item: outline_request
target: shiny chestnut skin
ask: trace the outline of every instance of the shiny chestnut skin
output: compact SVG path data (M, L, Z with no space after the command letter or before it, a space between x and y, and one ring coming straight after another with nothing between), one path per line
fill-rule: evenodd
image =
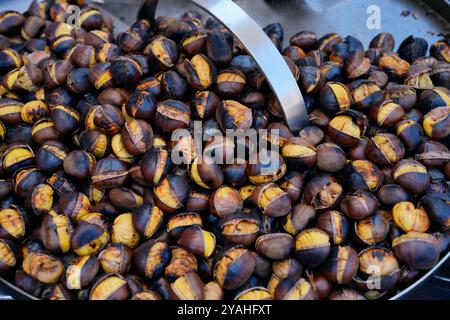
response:
M331 248L331 251L327 259L321 267L322 273L329 281L334 283L341 284L345 284L351 282L358 269L358 257L356 251L352 248L348 246L336 246Z
M282 233L271 233L269 234L263 235L257 238L255 244L256 251L264 257L273 260L282 260L287 258L290 254L294 247L294 240L292 236L288 234Z
M331 210L319 214L315 222L315 227L326 232L329 236L331 242L335 245L340 245L346 242L349 236L350 228L349 222L345 215L340 212L335 210Z
M450 228L449 209L449 202L448 195L444 194L436 193L431 193L424 197L421 201L421 207L423 207L432 220L438 223L444 230L448 230Z
M142 90L136 90L130 97L127 101L125 106L125 110L128 115L136 119L149 120L153 117L156 111L156 101L154 95L150 92Z
M248 281L255 267L255 258L249 251L242 246L235 246L221 253L214 267L214 280L226 290L232 290L240 287ZM234 272L233 270L238 270L238 272Z
M332 173L337 172L343 169L345 165L346 157L345 153L338 145L331 143L322 143L316 147L317 154L317 158L316 165L319 169L323 171Z
M328 174L321 174L309 181L305 186L303 198L306 203L314 206L318 210L322 210L331 208L337 205L343 193L343 188L334 177Z
M299 203L294 207L288 215L284 218L283 227L285 231L294 236L307 227L307 225L311 223L316 217L316 211L314 207L310 205Z
M131 295L131 291L126 279L119 274L115 273L105 273L97 278L91 288L89 294L89 300L124 300L129 299ZM113 284L115 285L110 285L110 283Z
M376 197L371 193L364 190L356 190L356 191L343 197L340 204L341 209L346 215L352 219L356 220L360 220L369 216L379 207L379 203Z
M86 179L90 176L95 162L95 158L89 153L83 150L76 150L69 153L64 159L63 165L65 173L76 178L81 180Z
M426 168L419 162L411 159L404 159L397 163L393 170L393 177L395 182L414 195L418 195L423 193L429 185L430 181L430 177L428 173Z
M366 148L365 152L368 159L377 165L382 166L389 166L393 165L399 161L402 160L405 154L405 149L401 141L395 135L388 133L380 133L372 137L369 142Z
M161 275L170 260L170 250L168 244L160 241L147 240L134 250L133 260L135 266L138 273L144 277L151 279L156 278ZM149 256L154 256L158 259L148 259Z
M397 202L410 201L412 196L404 189L400 186L395 184L385 184L378 190L377 195L378 200L384 205L388 207L393 207Z
M429 234L414 232L410 232L393 239L392 246L394 253L398 259L414 269L421 270L429 270L436 264L439 258L439 247L436 238Z
M190 187L187 183L182 177L175 175L169 175L162 179L159 183L155 185L153 190L154 196L154 200L158 207L165 211L169 212L173 212L179 209L184 205L187 200L189 195Z
M362 189L364 190L375 191L382 185L383 181L383 177L382 173L378 167L370 161L366 160L355 160L346 164L343 171L347 178L346 181L346 185L349 189L354 190Z
M119 187L124 184L128 177L128 170L125 164L113 156L109 156L96 162L92 170L92 181L94 186L100 189Z
M170 158L169 153L166 149L162 148L157 148L155 147L148 151L142 158L140 166L143 178L150 183L156 184L163 178L167 175L169 170L171 166L171 162Z
M295 245L295 252L301 264L309 268L315 268L325 261L330 251L331 244L330 243L330 238L326 232L316 228L309 228L311 229L306 229L301 232L296 236Z

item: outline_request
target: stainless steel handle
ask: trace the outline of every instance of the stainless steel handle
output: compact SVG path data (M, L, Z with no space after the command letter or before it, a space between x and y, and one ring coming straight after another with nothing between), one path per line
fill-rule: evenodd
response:
M231 0L189 0L219 20L243 45L259 66L283 110L285 119L291 131L297 132L303 128L308 122L308 115L303 98L297 83L284 59L265 33L249 15ZM154 21L155 12L159 0L144 0L137 18L144 18Z

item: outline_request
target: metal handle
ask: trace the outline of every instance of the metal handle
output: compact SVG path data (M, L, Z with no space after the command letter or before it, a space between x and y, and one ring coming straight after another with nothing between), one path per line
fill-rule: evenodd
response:
M243 45L259 66L272 90L282 107L285 119L291 131L297 132L303 128L308 122L308 115L302 95L298 86L286 62L266 34L250 16L236 4L230 0L189 0L219 20ZM138 14L138 18L144 18L154 21L158 0L144 0Z

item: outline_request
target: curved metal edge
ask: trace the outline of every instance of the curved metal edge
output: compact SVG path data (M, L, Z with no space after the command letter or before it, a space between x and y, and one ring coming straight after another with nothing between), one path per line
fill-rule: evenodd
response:
M256 22L242 9L236 4L230 0L190 0L195 4L216 18L240 41L247 51L253 58L260 68L273 92L277 98L283 111L286 122L291 130L296 133L309 123L309 118L302 94L296 81L283 57L266 34ZM145 0L142 5L137 18L145 18L154 20L158 0Z
M6 296L1 299L6 300L40 300L40 299L24 291L16 286L12 284L8 281L0 277L0 283L2 286L2 290L5 291Z
M437 265L436 265L412 285L403 290L399 293L389 299L390 300L398 300L402 299L412 291L416 289L427 280L437 272L445 264L450 262L450 251L442 258L441 258Z

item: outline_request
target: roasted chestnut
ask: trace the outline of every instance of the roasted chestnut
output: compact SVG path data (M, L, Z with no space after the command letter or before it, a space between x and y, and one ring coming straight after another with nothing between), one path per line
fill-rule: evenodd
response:
M97 274L99 270L100 266L98 259L94 256L84 256L76 259L72 264L67 267L66 272L66 285L69 290L79 290L87 287L93 281Z
M309 268L315 268L326 260L330 251L330 239L327 233L319 229L314 228L304 230L297 235L295 242L295 252L300 262L305 266Z
M99 253L97 263L97 271L99 264L103 271L107 273L118 273L124 275L128 273L131 267L132 261L132 257L133 253L131 249L127 246L123 244L114 243L109 245Z
M352 248L348 246L336 246L331 248L331 251L327 259L321 267L322 273L328 280L334 283L341 284L345 284L351 282L358 269L358 257L356 251Z
M235 246L223 252L217 260L214 269L214 280L226 290L233 290L238 288L245 284L250 277L255 267L255 258L249 251L242 246Z
M262 213L270 217L279 217L287 215L291 209L291 202L289 198L288 193L283 190L277 185L273 183L258 186L252 193L252 200L254 204L256 204Z
M393 177L397 184L401 186L406 190L410 192L414 195L420 195L427 189L430 182L430 177L427 170L420 162L410 159L404 159L397 163L393 170Z
M415 232L410 232L395 238L392 242L392 246L395 256L410 267L417 270L429 270L438 262L439 256L439 247L436 238L430 234Z

